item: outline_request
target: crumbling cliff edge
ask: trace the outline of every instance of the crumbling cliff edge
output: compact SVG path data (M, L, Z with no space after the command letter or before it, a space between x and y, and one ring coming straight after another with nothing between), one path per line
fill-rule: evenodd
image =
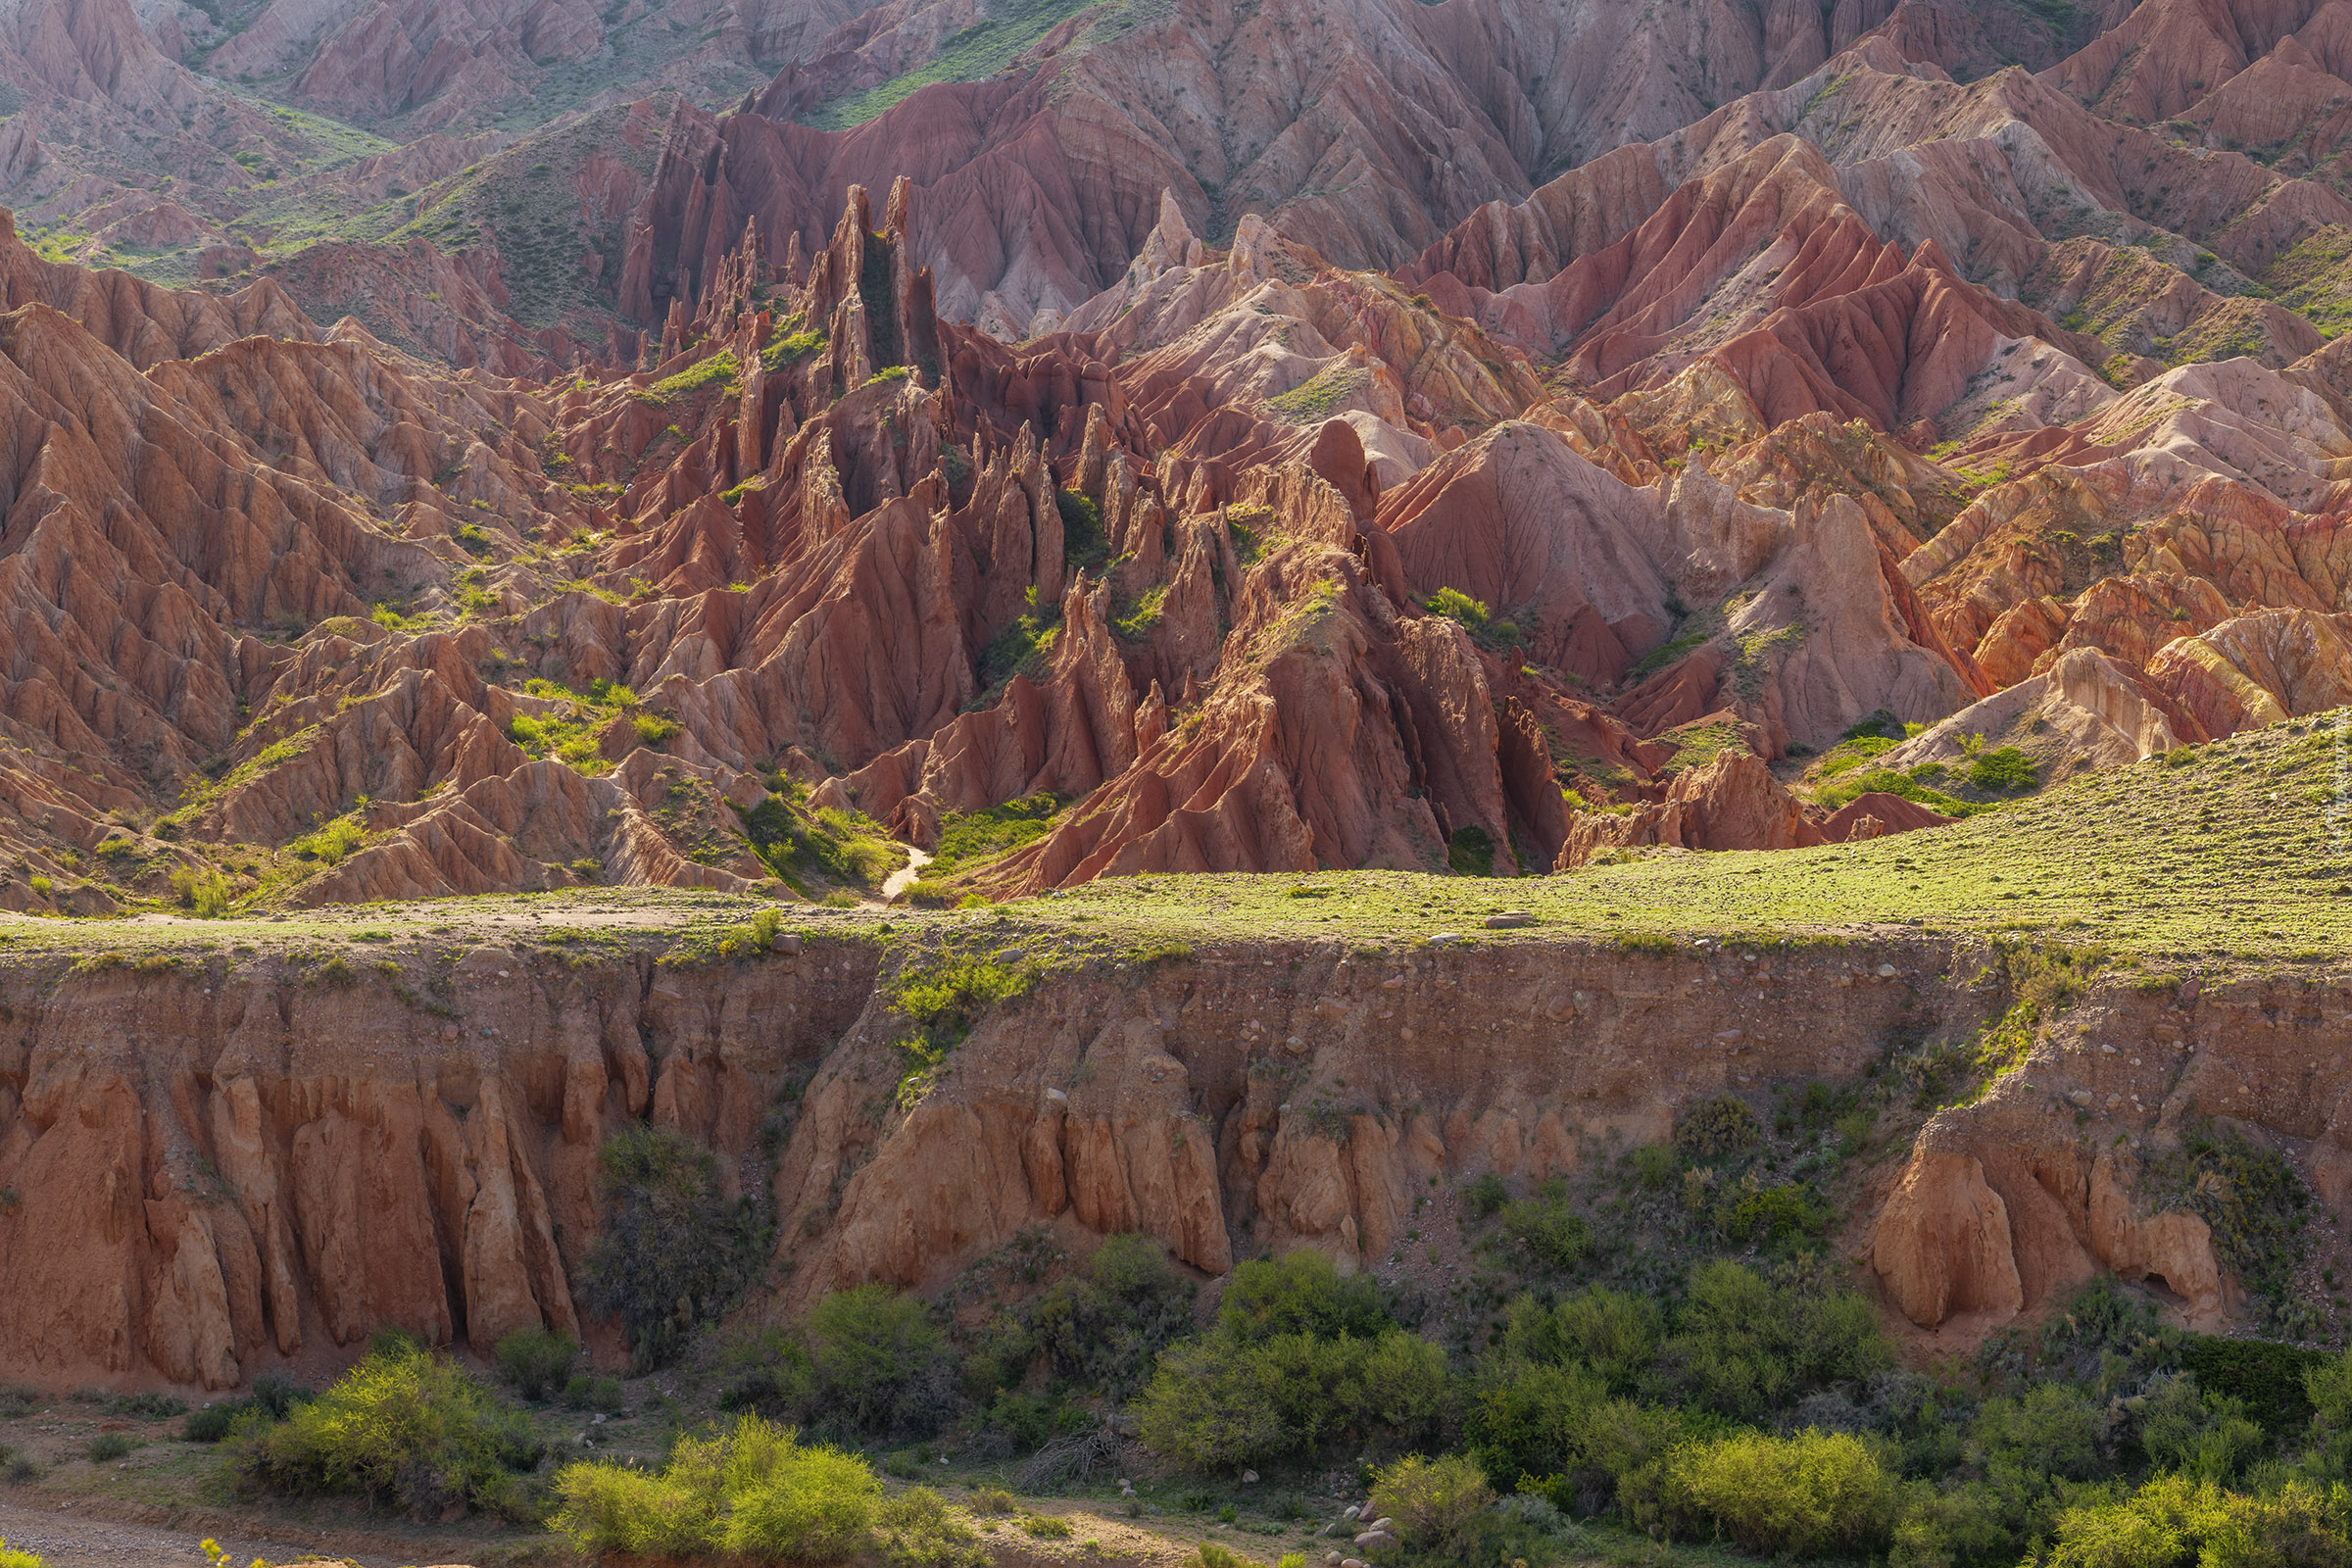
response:
M1026 1226L1147 1232L1208 1276L1247 1256L1307 1245L1360 1267L1395 1247L1415 1192L1488 1171L1532 1181L1670 1134L1679 1111L1714 1095L1861 1078L1976 1038L2011 1002L1981 942L1903 935L1797 945L1561 940L1536 929L1445 946L1237 941L1058 963L1026 994L986 1010L923 1089L910 1088L891 978L927 952L839 924L787 932L759 956L684 963L646 945L409 936L273 953L191 939L184 952L0 961L0 1380L225 1388L292 1362L311 1370L351 1358L379 1326L485 1348L516 1327L583 1328L573 1281L598 1231L597 1146L632 1118L707 1139L732 1180L771 1193L779 1240L761 1314L863 1279L933 1288ZM2330 1213L2352 1190L2352 980L2301 973L2175 987L2117 972L2042 1032L2030 1057L1977 1098L1900 1126L1857 1181L1842 1240L1896 1320L1948 1339L2010 1321L2103 1269L2161 1285L2197 1328L2227 1325L2237 1302L2201 1218L2149 1209L2133 1174L2194 1118L2231 1117L2289 1157ZM1007 920L990 931L1007 962L1055 950Z

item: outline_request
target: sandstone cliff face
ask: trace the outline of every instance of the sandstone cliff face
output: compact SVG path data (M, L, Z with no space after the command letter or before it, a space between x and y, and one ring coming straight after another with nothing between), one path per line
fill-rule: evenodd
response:
M1966 1038L2003 1001L1969 983L1981 960L1966 945L1876 944L1660 956L1558 941L1372 953L1320 944L1212 946L1140 972L1069 972L986 1014L918 1098L899 1101L901 1029L881 980L909 955L811 932L773 955L706 967L655 962L651 952L565 961L528 940L379 949L408 978L323 984L302 949L232 961L192 952L178 967L16 965L0 981L13 1009L0 1074L0 1375L44 1385L231 1387L268 1369L338 1366L382 1325L483 1350L516 1326L585 1330L573 1286L603 1220L593 1173L600 1141L631 1120L676 1127L717 1150L728 1179L769 1182L780 1240L763 1313L867 1279L931 1290L1027 1226L1055 1227L1067 1242L1140 1229L1206 1278L1245 1255L1310 1246L1356 1269L1388 1255L1428 1186L1491 1172L1529 1182L1670 1134L1682 1109L1718 1094L1859 1079L1903 1041ZM1853 1222L1890 1313L1945 1343L2033 1312L2100 1269L2162 1285L2196 1327L2225 1324L2235 1301L2202 1219L2151 1206L2139 1171L2192 1116L2227 1116L2286 1148L2328 1204L2342 1201L2352 1141L2331 1004L2252 982L2168 1002L2119 988L2097 994L1982 1102L1932 1117L1911 1151L1890 1150L1886 1199ZM762 1139L784 1084L807 1084L781 1146Z
M432 956L413 955L416 977L455 1002L398 1004L374 975L358 991L306 981L300 956L260 974L215 958L163 978L104 967L90 975L15 977L17 1035L0 1060L0 1250L7 1366L44 1384L82 1376L227 1388L274 1365L336 1365L382 1326L484 1350L517 1327L581 1328L569 1284L600 1225L594 1155L601 1139L629 1119L678 1127L737 1157L752 1150L774 1085L830 1048L865 1004L874 964L869 946L818 944L742 974L617 963L589 975L510 951L478 950L434 974Z

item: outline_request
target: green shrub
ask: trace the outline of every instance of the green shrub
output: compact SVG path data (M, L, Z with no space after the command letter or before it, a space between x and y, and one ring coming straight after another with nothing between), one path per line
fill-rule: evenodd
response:
M1464 1200L1472 1214L1481 1220L1493 1217L1510 1200L1508 1191L1501 1177L1496 1172L1489 1171L1481 1175L1464 1188Z
M2198 1387L2209 1394L2239 1399L2248 1414L2275 1436L2298 1433L2310 1423L2317 1405L2308 1391L2309 1379L2340 1361L2319 1350L2280 1342L2193 1335L2181 1347L2181 1368L2195 1377Z
M780 793L748 809L736 808L745 837L763 863L782 880L805 896L813 894L804 875L811 869L831 881L868 888L876 887L904 863L904 856L879 825L862 815L833 808L810 812L798 809Z
M728 1550L756 1561L797 1562L833 1560L850 1555L869 1539L882 1490L862 1458L831 1448L814 1446L778 1461L760 1484L736 1493L724 1540Z
M1627 1156L1628 1170L1642 1186L1655 1190L1670 1188L1681 1169L1680 1156L1672 1145L1664 1143L1642 1145Z
M1035 1298L1025 1316L1034 1349L1048 1358L1054 1373L1086 1388L1102 1390L1123 1397L1143 1383L1160 1349L1191 1329L1196 1287L1169 1262L1162 1248L1150 1237L1130 1233L1107 1238L1088 1260L1084 1274L1057 1282Z
M1373 1516L1394 1519L1394 1532L1402 1545L1419 1552L1452 1552L1458 1556L1462 1540L1474 1518L1493 1503L1495 1496L1480 1467L1467 1458L1453 1454L1432 1461L1414 1453L1396 1461L1377 1473L1369 1500Z
M2063 1480L2084 1481L2096 1476L2100 1467L2100 1448L2107 1432L2107 1412L2077 1384L2056 1381L2036 1385L2018 1396L1987 1399L1978 1412L1969 1437L1988 1467L1995 1469L2010 1465L2038 1469Z
M360 824L348 816L336 818L312 834L288 844L288 852L299 858L316 859L333 867L365 845L366 833Z
M1968 777L1973 787L1989 792L2011 793L2032 790L2038 785L2038 762L2014 746L2005 746L1993 751L1977 756L1970 765Z
M985 1568L991 1556L978 1545L978 1533L955 1515L937 1492L917 1485L884 1500L875 1511L873 1531L875 1551L894 1568Z
M2263 1431L2247 1418L2241 1401L2201 1392L2194 1377L2186 1374L2163 1380L2147 1394L2125 1402L2140 1446L2154 1468L2219 1484L2228 1484L2264 1445Z
M494 1354L503 1375L524 1398L538 1403L552 1397L565 1386L581 1350L576 1338L536 1327L515 1330L499 1340Z
M1818 1237L1835 1217L1834 1211L1816 1207L1799 1188L1777 1183L1746 1194L1734 1201L1723 1217L1724 1230L1734 1242L1776 1245L1796 1239Z
M875 1283L825 1298L810 1313L807 1325L808 1348L824 1417L862 1434L921 1437L938 1430L952 1410L954 1376L953 1352L921 1302Z
M566 1408L616 1413L624 1407L624 1396L619 1381L612 1377L595 1377L585 1373L574 1373L566 1382L561 1396Z
M1218 1320L1221 1331L1247 1342L1290 1334L1331 1339L1340 1335L1374 1336L1395 1325L1382 1302L1378 1286L1367 1274L1341 1277L1333 1261L1321 1253L1302 1250L1274 1260L1246 1261L1235 1269L1221 1301Z
M1664 1314L1653 1298L1594 1286L1564 1298L1548 1308L1530 1296L1516 1298L1505 1315L1504 1347L1509 1355L1535 1362L1588 1367L1597 1375L1612 1395L1635 1394L1652 1366L1665 1332Z
M188 1407L184 1400L172 1396L157 1393L138 1393L111 1397L104 1403L104 1413L111 1418L146 1421L160 1421L175 1419L186 1414Z
M242 1418L255 1413L262 1422L282 1421L296 1402L312 1397L310 1392L270 1373L256 1378L245 1397L218 1402L190 1412L183 1421L182 1440L194 1443L218 1443L228 1437Z
M681 1439L662 1471L642 1471L600 1462L566 1465L554 1481L559 1504L550 1524L582 1553L620 1552L649 1557L698 1557L726 1552L756 1564L836 1561L879 1544L877 1530L887 1522L880 1484L861 1458L830 1447L803 1446L792 1431L747 1415L721 1434Z
M288 1495L352 1494L401 1505L417 1517L440 1517L453 1509L479 1508L511 1517L527 1517L530 1510L515 1477L537 1465L543 1449L521 1413L501 1406L487 1390L451 1361L396 1337L379 1337L367 1357L335 1384L310 1401L291 1404L283 1421L240 1423L230 1440L230 1464L248 1487Z
M2335 1432L2352 1432L2352 1348L2330 1358L2326 1358L2306 1371L2304 1378L2304 1392L2319 1423Z
M1894 1478L1887 1474L1871 1446L1855 1436L1807 1430L1786 1439L1758 1433L1739 1433L1678 1449L1667 1461L1661 1494L1669 1515L1690 1535L1719 1534L1751 1551L1782 1556L1858 1555L1882 1547L1890 1533L1898 1494Z
M827 1297L814 1307L797 1333L774 1329L731 1352L724 1363L732 1379L721 1400L723 1408L753 1410L864 1438L891 1436L921 1438L939 1430L954 1409L956 1365L953 1349L920 1301L875 1283Z
M617 1315L639 1370L667 1363L698 1325L721 1318L760 1273L771 1234L749 1196L729 1201L720 1193L715 1160L709 1150L673 1129L635 1123L605 1142L598 1156L608 1226L590 1252L581 1282L581 1298L589 1309Z
M2258 1145L2237 1130L2201 1122L2188 1129L2179 1150L2148 1162L2145 1185L2158 1201L2172 1201L2207 1220L2217 1260L2252 1294L2263 1298L2274 1312L2298 1305L2294 1276L2309 1249L2305 1234L2311 1195L2292 1164L2276 1151Z
M1705 1160L1741 1152L1754 1147L1762 1138L1762 1125L1750 1107L1736 1096L1724 1095L1700 1103L1679 1118L1674 1141L1676 1150L1687 1159Z
M1236 1468L1289 1451L1297 1443L1282 1419L1277 1370L1270 1360L1221 1338L1211 1337L1173 1346L1159 1357L1154 1374L1135 1404L1142 1442L1153 1452L1194 1470Z
M1584 1258L1592 1248L1592 1232L1587 1222L1570 1208L1565 1181L1555 1179L1544 1184L1535 1198L1506 1204L1499 1213L1503 1231L1528 1249L1535 1256L1554 1268L1568 1269Z
M1487 605L1452 587L1442 587L1424 602L1424 607L1433 614L1453 620L1471 634L1474 640L1487 647L1517 646L1521 640L1520 630L1513 621L1494 618Z
M2066 1511L2058 1522L2054 1546L2044 1561L2051 1568L2187 1568L2205 1563L2225 1568L2290 1568L2352 1561L2352 1491L2339 1481L2323 1488L2292 1480L2267 1495L2252 1496L2225 1492L2213 1483L2175 1475L2159 1477L2128 1496L2113 1499L2095 1494Z
M1483 827L1472 823L1455 830L1448 839L1447 852L1448 866L1455 874L1488 877L1494 875L1494 846L1492 838Z
M254 1408L249 1400L223 1400L192 1411L184 1420L182 1428L182 1441L200 1444L214 1444L222 1441L229 1433L236 1421Z
M1859 1380L1890 1363L1890 1351L1881 1332L1875 1305L1854 1292L1779 1286L1736 1263L1719 1259L1695 1270L1677 1329L1661 1347L1658 1392L1739 1420L1752 1420L1829 1384Z
M108 1463L121 1459L132 1451L133 1445L125 1435L119 1433L101 1433L90 1440L86 1448L87 1457L94 1463Z
M997 1005L1025 994L1041 976L1033 962L1002 963L992 958L953 954L939 963L904 970L889 987L890 1003L899 1013L918 1028L934 1047L950 1048L960 1043L980 1016Z
M181 865L171 872L170 885L176 900L198 918L212 919L221 918L228 912L233 902L233 890L226 877L214 868Z
M1252 1341L1226 1331L1169 1348L1133 1407L1145 1446L1193 1470L1230 1469L1312 1450L1330 1439L1376 1436L1401 1444L1415 1441L1443 1426L1452 1396L1443 1349L1398 1329L1366 1340L1344 1334L1330 1340L1295 1332Z

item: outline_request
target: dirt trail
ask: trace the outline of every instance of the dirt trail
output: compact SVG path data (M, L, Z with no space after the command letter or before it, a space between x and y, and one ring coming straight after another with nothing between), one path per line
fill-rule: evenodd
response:
M910 846L906 864L890 875L885 881L881 890L882 900L889 901L920 878L921 870L935 858L931 854Z
M200 1565L206 1560L197 1545L205 1533L195 1530L173 1530L88 1518L63 1510L27 1508L0 1502L0 1540L15 1549L29 1550L41 1558L47 1568L119 1568L122 1565ZM315 1548L258 1539L219 1537L234 1563L244 1565L259 1557L289 1558ZM356 1558L369 1568L390 1568L392 1557Z

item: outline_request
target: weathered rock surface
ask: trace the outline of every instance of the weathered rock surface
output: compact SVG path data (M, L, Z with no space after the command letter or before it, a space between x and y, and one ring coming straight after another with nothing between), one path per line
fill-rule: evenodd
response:
M301 950L161 968L17 960L0 978L17 1010L0 1076L0 1375L40 1386L226 1388L287 1366L313 1376L352 1359L378 1326L484 1349L511 1329L541 1324L612 1344L574 1293L603 1217L594 1175L598 1143L632 1120L675 1127L716 1150L726 1179L765 1183L779 1222L778 1309L866 1279L928 1290L1033 1225L1075 1245L1137 1229L1207 1279L1245 1255L1311 1246L1352 1270L1386 1257L1413 1218L1415 1193L1489 1171L1530 1182L1671 1131L1685 1106L1784 1082L1855 1080L1880 1065L1890 1040L1966 1040L2005 1002L1977 984L1977 950L1900 942L1660 956L1571 941L1369 954L1322 944L1211 946L1138 973L1071 973L986 1014L919 1097L893 1108L904 1064L877 945L810 932L789 952L705 966L662 962L628 943L584 961L522 939L473 947L449 973L431 944L376 949L400 975L324 984ZM2287 1149L2323 1182L2350 1156L2352 1102L2319 1007L2291 1032L2268 1021L2294 982L2246 981L2183 999L2103 987L1976 1104L1939 1111L1882 1170L1888 1192L1855 1216L1889 1313L1945 1343L2034 1312L2101 1269L2161 1285L2190 1325L2230 1322L2234 1298L2202 1219L2153 1203L2141 1166L2194 1117L2223 1116ZM786 1082L807 1084L780 1146L761 1134ZM2076 1105L2127 1122L2134 1139L2079 1136Z

